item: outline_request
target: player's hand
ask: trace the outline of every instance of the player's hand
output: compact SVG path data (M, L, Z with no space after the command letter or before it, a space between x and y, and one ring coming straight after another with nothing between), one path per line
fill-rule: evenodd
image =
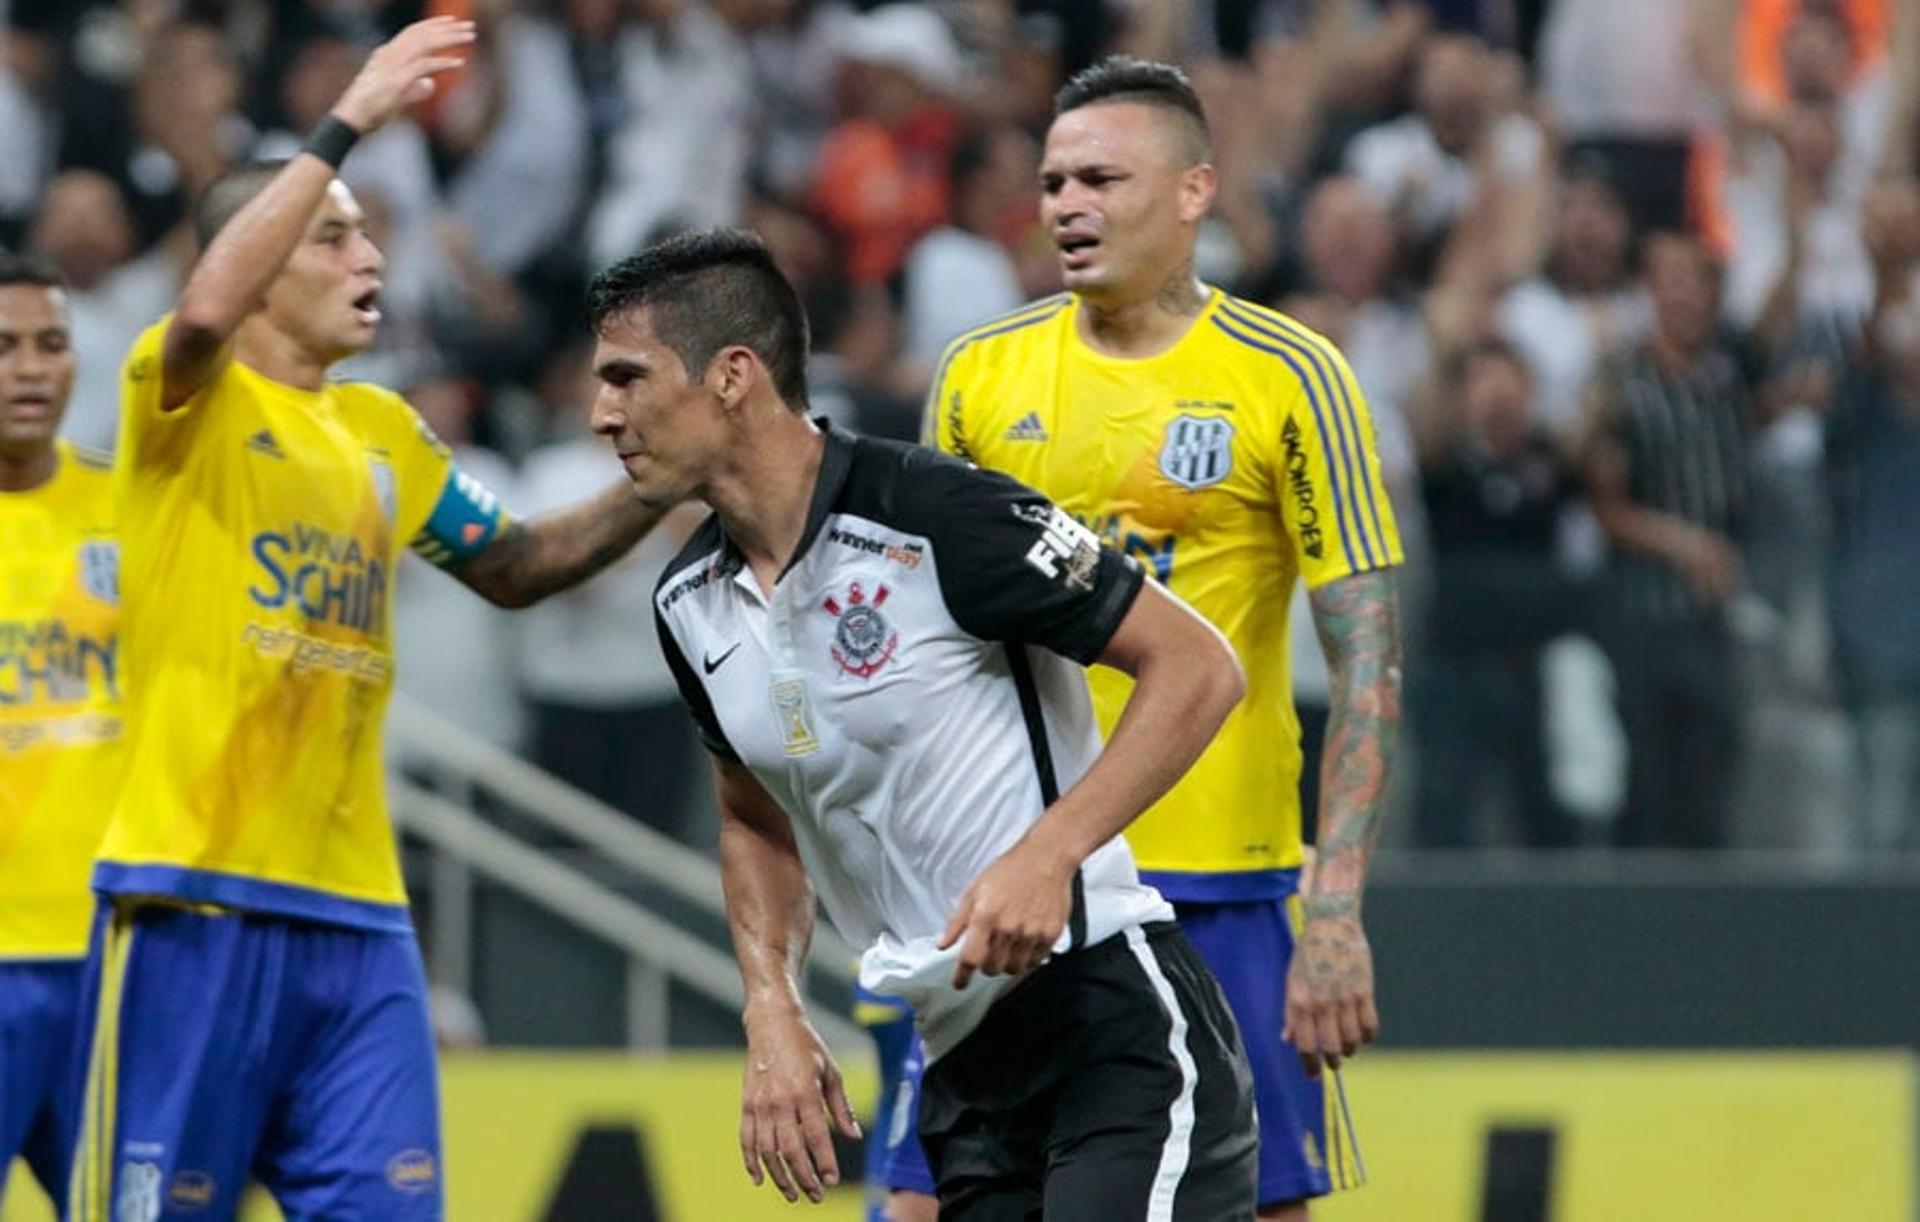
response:
M1309 1076L1318 1077L1323 1066L1335 1068L1377 1037L1380 1019L1375 1005L1373 964L1369 944L1357 914L1315 916L1308 920L1297 940L1287 982L1283 1038L1295 1047Z
M334 106L331 113L363 135L383 126L407 107L426 100L434 92L436 75L461 67L465 61L464 49L476 39L475 23L448 17L433 17L410 25L376 49Z
M995 861L969 885L937 945L942 951L959 943L961 952L953 979L955 988L964 988L976 972L987 975L1019 975L1037 967L1046 960L1070 917L1073 870L1049 860L1027 841L1021 841Z
M746 1020L748 1048L742 1103L741 1149L746 1170L756 1186L768 1175L790 1203L803 1193L816 1204L822 1201L825 1189L838 1184L840 1176L827 1119L846 1137L856 1139L862 1134L845 1092L840 1072L821 1038L804 1016L792 1011L765 1017L750 1011Z

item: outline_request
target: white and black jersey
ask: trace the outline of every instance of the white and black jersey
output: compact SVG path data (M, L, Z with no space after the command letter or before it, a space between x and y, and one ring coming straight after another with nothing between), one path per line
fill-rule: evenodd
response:
M708 519L663 576L654 596L663 648L710 750L748 767L789 816L807 872L831 919L850 942L863 947L862 984L914 1006L930 1059L944 1054L974 1027L1011 978L979 978L962 993L950 985L959 950L934 947L968 885L1017 840L1090 765L1102 747L1082 668L1101 653L1139 592L1144 573L1035 491L928 450L829 431L806 527L794 556L767 598L715 516ZM1129 847L1117 836L1085 860L1075 881L1072 920L1055 951L1088 946L1143 923L1172 919L1171 907L1138 879Z

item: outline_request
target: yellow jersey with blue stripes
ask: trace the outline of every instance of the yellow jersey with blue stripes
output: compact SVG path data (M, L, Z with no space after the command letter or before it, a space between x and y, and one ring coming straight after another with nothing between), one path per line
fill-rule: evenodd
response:
M391 595L403 545L449 566L479 554L506 524L495 498L455 468L447 450L399 396L371 385L341 382L311 392L275 382L233 359L190 401L169 412L160 408L163 320L140 337L123 368L121 441L114 474L122 524L128 775L102 846L94 885L105 893L164 896L361 927L404 930L410 927L384 792L381 728L392 683Z
M1133 558L1214 623L1231 640L1249 676L1246 698L1188 774L1127 832L1143 874L1173 900L1273 899L1292 890L1302 858L1299 730L1289 675L1289 600L1296 579L1310 587L1401 563L1401 543L1381 473L1372 418L1348 364L1328 340L1282 314L1215 290L1187 333L1166 352L1127 360L1093 351L1077 334L1078 300L1067 294L1045 299L958 337L944 353L927 406L924 437L931 445L1029 483ZM1131 680L1115 670L1090 671L1096 709L1109 732L1131 689Z
M0 880L0 958L73 958L86 954L93 904L87 874L118 790L123 762L117 545L108 458L62 441L56 442L56 468L51 480L28 492L0 493Z

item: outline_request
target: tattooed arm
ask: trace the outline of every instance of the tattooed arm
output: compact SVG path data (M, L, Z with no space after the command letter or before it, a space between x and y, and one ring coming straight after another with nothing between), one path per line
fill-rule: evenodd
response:
M458 579L486 599L502 607L524 608L598 573L630 550L664 515L639 501L630 483L623 480L592 498L524 522L514 521L484 551L452 572Z
M1334 1067L1373 1039L1378 1029L1371 953L1361 921L1361 902L1367 865L1384 809L1401 708L1401 673L1397 571L1384 569L1334 580L1310 595L1312 611L1331 674L1332 700L1323 768L1317 857L1305 893L1305 925L1297 941L1288 980L1284 1037L1295 1045L1310 1075L1317 1075L1323 1063Z

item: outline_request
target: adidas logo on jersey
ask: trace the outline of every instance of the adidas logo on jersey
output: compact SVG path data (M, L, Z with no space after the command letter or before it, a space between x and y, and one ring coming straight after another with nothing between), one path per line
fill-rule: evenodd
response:
M246 449L271 457L284 459L285 455L270 431L264 428L248 438Z
M1028 413L1007 430L1005 438L1012 441L1049 441L1049 435L1040 420L1036 410Z

